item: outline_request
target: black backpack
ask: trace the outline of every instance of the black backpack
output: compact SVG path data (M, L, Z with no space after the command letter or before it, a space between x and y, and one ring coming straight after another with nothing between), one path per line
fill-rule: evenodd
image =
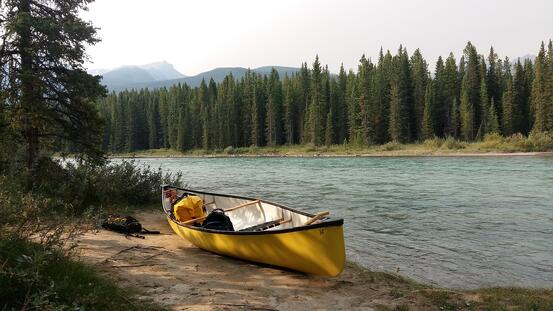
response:
M144 238L138 234L159 234L159 231L151 231L144 228L142 226L138 220L131 216L127 215L110 214L100 219L100 224L102 228L120 233L127 235L132 235L137 237Z
M218 230L225 231L234 231L233 225L229 217L225 213L223 209L217 208L212 211L206 218L203 222L202 228Z

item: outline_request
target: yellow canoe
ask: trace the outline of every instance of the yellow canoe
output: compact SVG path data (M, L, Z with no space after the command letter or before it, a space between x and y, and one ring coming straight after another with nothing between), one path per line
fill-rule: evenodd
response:
M211 193L168 186L162 186L162 204L169 223L175 233L202 249L219 254L254 262L287 268L315 275L338 276L343 269L345 261L345 250L343 234L343 219L334 219L326 217L324 213L313 215L271 202L244 197ZM178 196L189 195L196 195L203 199L207 214L217 208L223 209L233 224L235 231L225 231L208 229L193 225L188 222L178 222L173 215L171 200L165 196L166 190L176 190Z

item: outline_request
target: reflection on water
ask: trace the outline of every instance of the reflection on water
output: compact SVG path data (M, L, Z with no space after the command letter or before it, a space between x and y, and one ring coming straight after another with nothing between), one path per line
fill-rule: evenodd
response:
M142 159L141 162L170 171L183 171L186 181L192 188L217 192L260 197L312 212L326 210L345 219L346 242L348 258L372 269L393 270L400 268L401 274L423 281L449 287L471 287L497 285L513 285L543 287L553 287L553 157L478 158L216 158Z

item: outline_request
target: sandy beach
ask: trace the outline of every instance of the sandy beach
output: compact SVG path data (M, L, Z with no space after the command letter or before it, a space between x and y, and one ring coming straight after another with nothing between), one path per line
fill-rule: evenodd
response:
M201 250L179 237L173 234L161 212L154 211L137 214L137 217L146 228L160 230L161 235L148 235L145 239L129 238L119 234L102 230L85 234L80 240L80 259L96 266L124 286L136 287L143 292L142 299L150 299L172 310L392 310L408 306L408 310L426 310L439 309L431 299L431 295L423 295L422 293L440 289L422 289L416 284L389 274L368 271L350 263L339 277L334 278L313 276L254 264L217 255Z

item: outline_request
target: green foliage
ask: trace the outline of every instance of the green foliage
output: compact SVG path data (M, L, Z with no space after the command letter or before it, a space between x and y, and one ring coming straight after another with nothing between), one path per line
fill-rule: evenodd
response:
M461 98L461 102L459 110L460 121L461 125L461 133L463 138L468 141L472 141L474 138L474 122L475 116L474 107L472 103L470 102L468 90L467 91L466 86L463 86Z
M136 205L143 206L159 202L159 192L161 184L173 184L178 185L182 183L181 174L164 173L159 169L153 169L147 166L142 167L135 161L117 161L101 166L97 166L84 163L79 163L69 160L63 162L59 160L52 160L44 158L39 162L35 181L34 194L36 198L44 198L53 206L57 206L57 213L77 215L81 215L92 209L98 209L103 207L114 206ZM14 193L21 192L25 187L25 176L16 173L3 176L15 187ZM19 171L15 167L14 172Z
M56 148L76 152L95 160L101 160L102 154L100 150L102 123L93 105L97 98L105 94L105 88L99 84L100 76L90 76L85 70L83 64L86 58L85 47L99 42L94 26L80 18L79 12L87 9L90 0L77 0L65 2L53 1L14 0L4 1L0 7L0 20L2 47L0 53L0 82L1 104L0 113L4 113L4 119L17 134L17 143L24 145L25 152L23 160L32 177L42 152L48 154ZM28 183L32 185L33 178L29 178Z
M130 309L135 310L151 310L156 308L148 303L138 301L133 293L117 287L113 281L102 277L93 268L72 259L76 249L75 240L83 230L91 228L96 217L87 213L85 205L75 206L84 201L79 189L71 193L62 192L76 185L70 184L76 180L52 179L48 189L38 188L31 193L25 193L24 177L0 175L0 256L2 263L0 267L0 308L4 310L18 310L22 309L39 310L99 309L110 310ZM41 178L54 175L47 170L62 170L66 176L76 175L71 169L65 169L57 163L40 163ZM70 217L79 212L79 218ZM118 204L110 200L109 204ZM58 186L61 190L53 189Z
M465 148L465 144L464 143L457 140L453 137L452 136L448 136L444 141L444 142L441 147L443 148L441 149L453 150L457 150Z
M433 93L433 88L431 83L429 83L426 88L424 103L424 107L422 127L422 138L427 139L434 137L436 133L435 130L435 114L436 114L434 106L434 101L435 99Z
M494 99L492 98L487 110L486 133L487 134L497 133L498 135L500 132L499 123L497 113L495 109Z
M133 293L128 290L124 290L115 285L113 281L100 276L98 272L91 267L71 259L60 249L22 239L15 236L7 237L0 237L0 258L2 258L2 265L0 269L0 308L10 310L21 310L25 309L34 310L120 310L124 309L137 310L151 310L156 309L151 304L144 302L138 302Z
M498 134L491 134L487 135L482 143L479 147L480 150L486 150L490 151L501 150L505 152L540 152L553 150L553 135L550 133L532 133L527 137L519 133L507 137L503 137Z

